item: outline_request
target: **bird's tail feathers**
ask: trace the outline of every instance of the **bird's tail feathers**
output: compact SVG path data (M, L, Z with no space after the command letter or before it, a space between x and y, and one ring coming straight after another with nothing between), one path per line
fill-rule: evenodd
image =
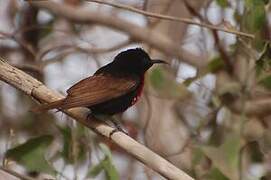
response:
M65 99L60 99L62 100L55 101L47 104L43 104L39 106L32 109L30 110L33 112L38 113L46 111L52 109L57 108L61 108L62 105Z

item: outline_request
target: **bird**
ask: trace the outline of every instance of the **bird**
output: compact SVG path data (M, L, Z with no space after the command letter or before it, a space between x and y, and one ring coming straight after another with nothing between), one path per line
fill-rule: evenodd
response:
M167 64L167 62L159 59L151 59L147 52L141 48L133 48L121 52L114 57L113 61L97 70L93 75L82 80L70 87L67 91L67 95L65 98L39 106L33 109L34 112L41 112L56 108L60 110L64 110L77 107L86 107L90 109L90 113L96 115L107 115L111 116L123 112L136 103L141 96L144 85L144 76L146 71L155 64Z

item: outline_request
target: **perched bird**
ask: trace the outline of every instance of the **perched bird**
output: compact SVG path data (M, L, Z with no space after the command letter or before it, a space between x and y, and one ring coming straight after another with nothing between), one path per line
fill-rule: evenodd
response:
M112 115L123 112L128 108L136 103L142 92L144 84L144 74L153 64L160 63L166 63L165 61L159 60L152 60L144 50L140 48L130 49L122 52L117 55L112 62L102 67L95 72L94 75L80 81L67 90L67 94L66 98L37 107L34 111L39 112L56 108L62 110L77 107L86 107L90 109L92 114Z

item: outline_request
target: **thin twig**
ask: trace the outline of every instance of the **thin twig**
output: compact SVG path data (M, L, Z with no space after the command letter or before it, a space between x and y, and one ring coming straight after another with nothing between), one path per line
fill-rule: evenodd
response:
M233 64L232 66L231 60L223 46L219 38L219 35L217 30L212 29L211 31L213 35L214 40L218 50L219 51L223 61L224 61L225 67L225 68L229 74L232 74L233 68ZM192 14L196 17L197 17L203 22L210 24L210 22L205 18L197 11L186 1L188 0L184 0L184 3L186 7L189 11Z
M129 45L129 44L133 42L131 40L127 40L125 41L110 47L100 48L93 48L95 47L90 48L86 48L80 47L75 45L65 44L54 46L46 50L38 55L38 60L43 62L42 63L41 66L46 66L46 65L58 62L62 60L63 59L59 57L62 56L62 57L71 53L78 52L78 51L84 53L97 55L96 54L108 53L109 52L115 51ZM60 50L65 50L65 53L62 53L58 54L51 58L47 59L43 59L47 54L53 51L57 51L55 50L62 51Z
M23 175L16 172L12 170L6 168L2 166L0 166L0 170L1 170L7 173L20 179L21 180L35 180L35 179L28 176Z
M49 10L52 13L60 17L63 17L70 21L82 24L98 24L104 26L109 27L126 34L134 41L139 42L143 42L148 45L166 54L168 58L175 57L187 63L200 69L207 65L206 59L205 59L190 52L181 47L178 43L172 40L162 33L149 28L140 26L123 19L111 16L107 14L95 11L91 11L81 7L75 7L64 4L56 3L52 1L39 2L29 1L30 4L40 8Z
M228 33L246 37L253 39L256 37L252 34L247 33L229 29L227 29L217 26L210 24L198 22L196 22L190 19L186 18L182 18L155 13L150 12L142 10L126 5L116 3L100 0L84 0L86 1L93 2L101 4L105 4L110 6L127 10L140 14L150 17L157 18L161 19L175 21L190 24L199 26L211 29Z

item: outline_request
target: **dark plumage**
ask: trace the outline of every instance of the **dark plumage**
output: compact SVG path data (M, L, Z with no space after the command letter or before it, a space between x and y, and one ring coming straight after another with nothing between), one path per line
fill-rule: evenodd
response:
M34 111L44 111L55 108L62 109L67 109L77 107L88 107L95 114L100 114L111 115L125 111L125 110L136 102L142 91L144 83L144 73L155 63L165 63L164 61L158 60L152 60L146 52L143 49L138 48L134 49L130 49L122 52L117 55L112 62L102 67L95 72L94 75L80 81L67 90L67 97L63 99L48 104L42 105L35 109Z

